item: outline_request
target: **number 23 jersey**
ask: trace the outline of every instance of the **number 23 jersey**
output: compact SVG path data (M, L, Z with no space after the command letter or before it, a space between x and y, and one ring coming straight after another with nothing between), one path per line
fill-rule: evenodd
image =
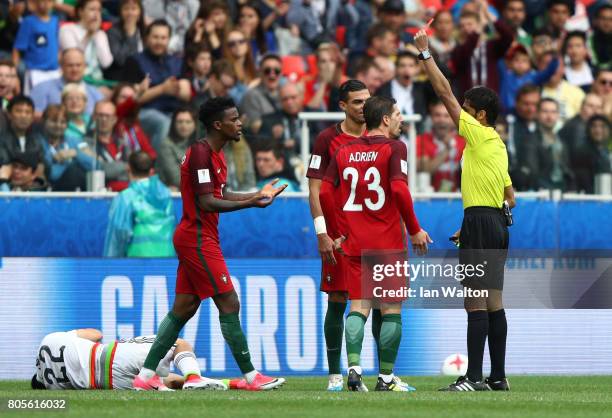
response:
M405 249L405 229L391 191L391 181L396 180L407 181L407 150L405 144L399 140L392 140L382 136L365 136L339 148L328 168L324 180L332 183L340 193L340 202L344 226L347 230L348 236L343 248L348 256L361 256L362 250L392 250Z

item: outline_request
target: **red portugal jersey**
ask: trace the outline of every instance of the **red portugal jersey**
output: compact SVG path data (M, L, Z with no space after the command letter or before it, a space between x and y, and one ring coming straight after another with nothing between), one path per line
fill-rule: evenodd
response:
M347 145L340 147L335 157L330 164L324 180L332 183L337 189L336 195L340 197L338 209L342 212L343 222L348 230L348 238L342 247L348 256L361 256L362 250L401 250L406 249L404 226L391 190L391 182L398 179L407 182L407 149L404 143L399 140L391 140L383 136L365 136Z
M181 165L181 174L180 187L183 206L183 213L181 221L176 230L174 237L175 245L195 247L202 247L203 241L212 240L218 244L219 240L218 231L218 225L219 213L204 212L197 204L197 196L213 192L214 198L222 199L222 189L226 183L227 169L223 152L215 152L207 141L199 140L188 148Z
M323 180L327 171L328 167L336 152L341 146L359 139L342 131L340 122L337 124L329 127L319 133L315 140L313 150L306 175L309 178ZM331 225L327 225L329 235L334 238L338 238L337 231L334 231ZM340 208L339 203L338 199L336 207Z

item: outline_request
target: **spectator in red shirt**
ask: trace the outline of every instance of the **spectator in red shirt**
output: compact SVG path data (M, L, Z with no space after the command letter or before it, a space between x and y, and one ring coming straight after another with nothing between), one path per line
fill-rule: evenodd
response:
M431 177L431 184L435 191L449 192L458 190L460 186L461 159L465 145L465 141L457 132L450 116L443 103L438 101L430 105L429 111L432 122L432 131L418 136L417 143L418 170L430 173Z

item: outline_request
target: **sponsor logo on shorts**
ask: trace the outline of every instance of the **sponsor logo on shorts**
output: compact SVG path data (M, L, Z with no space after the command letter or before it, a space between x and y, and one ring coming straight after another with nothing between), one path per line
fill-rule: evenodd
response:
M226 275L224 273L221 277L221 281L222 280L224 284L227 284L228 283L228 279Z

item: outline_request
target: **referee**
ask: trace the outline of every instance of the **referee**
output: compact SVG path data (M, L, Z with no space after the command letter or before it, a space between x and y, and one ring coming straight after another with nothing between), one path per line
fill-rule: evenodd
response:
M468 293L464 300L468 321L467 333L468 367L466 375L460 377L442 391L471 391L510 390L505 374L505 360L507 324L502 302L503 273L509 238L506 218L502 209L505 200L510 208L515 206L513 187L508 172L508 161L506 147L493 127L499 112L499 100L494 90L479 86L466 91L462 107L453 94L449 83L437 66L428 49L428 38L424 30L420 30L415 37L415 44L420 52L419 57L423 62L425 71L436 93L444 104L458 129L459 134L466 139L466 147L463 154L461 188L464 211L464 217L461 228L455 235L460 241L460 264L486 264L485 277L479 283L466 279L461 282L468 289L487 289L487 297L472 297ZM487 380L483 379L482 367L485 343L488 335L491 363L491 373Z

